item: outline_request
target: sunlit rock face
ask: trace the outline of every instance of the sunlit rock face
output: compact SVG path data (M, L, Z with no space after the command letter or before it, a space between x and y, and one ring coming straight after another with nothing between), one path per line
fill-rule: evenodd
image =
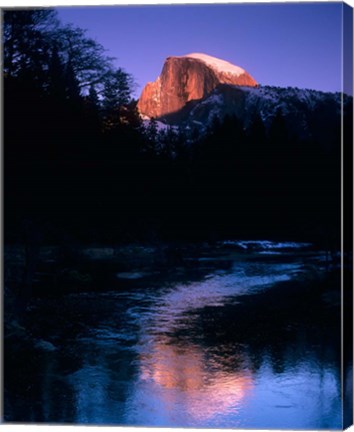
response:
M229 84L243 86L257 86L257 82L243 69L225 61L203 54L190 54L182 57L168 57L165 62L161 74L155 82L147 84L144 88L138 103L138 108L141 114L150 117L158 118L178 111L184 107L188 101L201 99L208 95L220 84Z

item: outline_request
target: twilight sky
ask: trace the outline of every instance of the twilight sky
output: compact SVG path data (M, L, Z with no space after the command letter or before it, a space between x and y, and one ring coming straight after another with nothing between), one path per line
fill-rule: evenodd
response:
M262 85L291 86L328 91L341 91L341 35L342 3L312 3L250 4L235 4L124 6L58 7L59 17L63 23L71 23L88 30L88 35L96 40L108 49L108 54L117 58L116 64L132 74L138 84L137 97L146 83L155 80L160 73L165 57L200 52L221 58L244 68Z

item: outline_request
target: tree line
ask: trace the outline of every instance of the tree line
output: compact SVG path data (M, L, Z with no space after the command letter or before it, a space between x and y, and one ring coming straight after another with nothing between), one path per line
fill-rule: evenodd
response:
M121 67L117 67L100 44L87 36L85 31L72 25L62 25L52 9L12 10L3 11L4 78L5 237L9 241L22 241L31 220L31 230L38 230L47 242L59 242L66 238L88 242L153 241L157 239L187 239L202 240L233 236L243 237L276 236L321 239L329 236L339 240L340 212L340 120L330 119L325 138L320 141L317 133L306 139L290 135L283 114L279 111L267 130L257 111L247 128L238 118L228 116L221 120L216 117L206 133L171 127L159 130L157 121L143 122L138 114L133 94L135 86L133 77ZM315 118L313 127L319 129Z

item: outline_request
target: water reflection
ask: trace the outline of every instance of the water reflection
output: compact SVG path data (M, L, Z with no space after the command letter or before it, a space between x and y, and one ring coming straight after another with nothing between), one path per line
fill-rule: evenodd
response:
M252 375L246 367L239 370L229 371L224 370L216 358L207 357L207 352L200 347L192 344L174 345L161 340L153 346L149 354L143 355L139 358L141 364L139 380L144 388L151 387L157 389L160 399L158 405L162 402L165 410L170 413L178 411L180 425L200 425L207 424L214 416L222 416L232 409L236 413L241 402L253 388L253 382ZM144 393L137 391L133 398L133 404L137 406L143 405L141 398ZM159 417L160 413L154 413Z
M309 359L299 359L295 363L293 357L285 358L285 370L280 373L275 372L273 362L267 355L262 359L261 364L256 371L245 353L237 351L229 357L228 368L221 359L221 355L225 355L224 347L220 347L220 356L213 356L208 347L202 347L191 344L176 346L164 340L152 347L150 354L139 356L140 371L128 401L125 420L127 424L159 426L206 427L282 428L333 428L340 427L341 421L339 377L335 368L328 365L319 365Z
M258 260L236 262L225 268L210 267L208 275L198 280L155 285L134 287L121 291L77 295L76 299L85 313L76 334L66 335L57 351L45 354L31 366L31 373L21 375L13 386L19 392L7 397L7 418L34 422L49 421L62 423L192 427L235 427L263 429L302 429L341 428L341 416L339 342L337 327L331 321L331 313L321 316L323 310L311 306L311 315L303 314L298 305L306 303L301 297L293 312L290 305L284 312L277 303L278 292L269 298L270 287L276 283L290 281L305 269L300 258L270 261L261 256ZM296 285L293 292L293 301L298 298ZM26 369L22 363L16 371Z
M135 315L140 325L140 340L137 346L139 372L128 400L125 420L127 424L190 427L223 427L288 428L334 427L340 425L340 398L339 377L335 367L317 356L306 340L298 340L293 347L285 338L281 343L283 347L280 351L270 338L270 347L263 340L252 346L238 343L242 336L236 334L225 340L224 335L215 333L212 339L206 339L205 330L199 323L200 318L207 311L223 310L227 304L236 305L240 296L265 290L273 283L290 279L301 271L301 264L294 262L290 264L268 264L259 262L234 265L231 271L216 272L207 276L204 280L188 284L179 284L165 289L161 295L156 297L149 313L140 315L135 311ZM208 324L216 333L215 316L212 312L207 315ZM278 329L274 327L274 335L279 337Z

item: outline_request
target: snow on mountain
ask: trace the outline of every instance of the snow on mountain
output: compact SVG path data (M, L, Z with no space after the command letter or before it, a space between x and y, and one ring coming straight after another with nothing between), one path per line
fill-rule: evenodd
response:
M207 65L217 72L232 74L232 75L239 76L245 73L245 70L241 68L226 61L201 53L193 53L185 55L180 57L187 58L192 58L203 61Z
M188 102L179 112L164 116L162 120L170 124L176 124L190 128L197 126L201 129L206 129L215 117L221 119L228 115L238 117L247 128L254 119L256 115L260 116L266 127L269 128L277 113L281 114L285 119L289 132L302 137L307 137L315 122L319 124L321 118L329 118L331 122L335 119L340 117L341 109L341 101L340 94L334 93L327 93L313 90L293 88L284 88L265 86L255 87L220 84L212 92L201 100ZM344 104L348 100L348 96L344 96Z

